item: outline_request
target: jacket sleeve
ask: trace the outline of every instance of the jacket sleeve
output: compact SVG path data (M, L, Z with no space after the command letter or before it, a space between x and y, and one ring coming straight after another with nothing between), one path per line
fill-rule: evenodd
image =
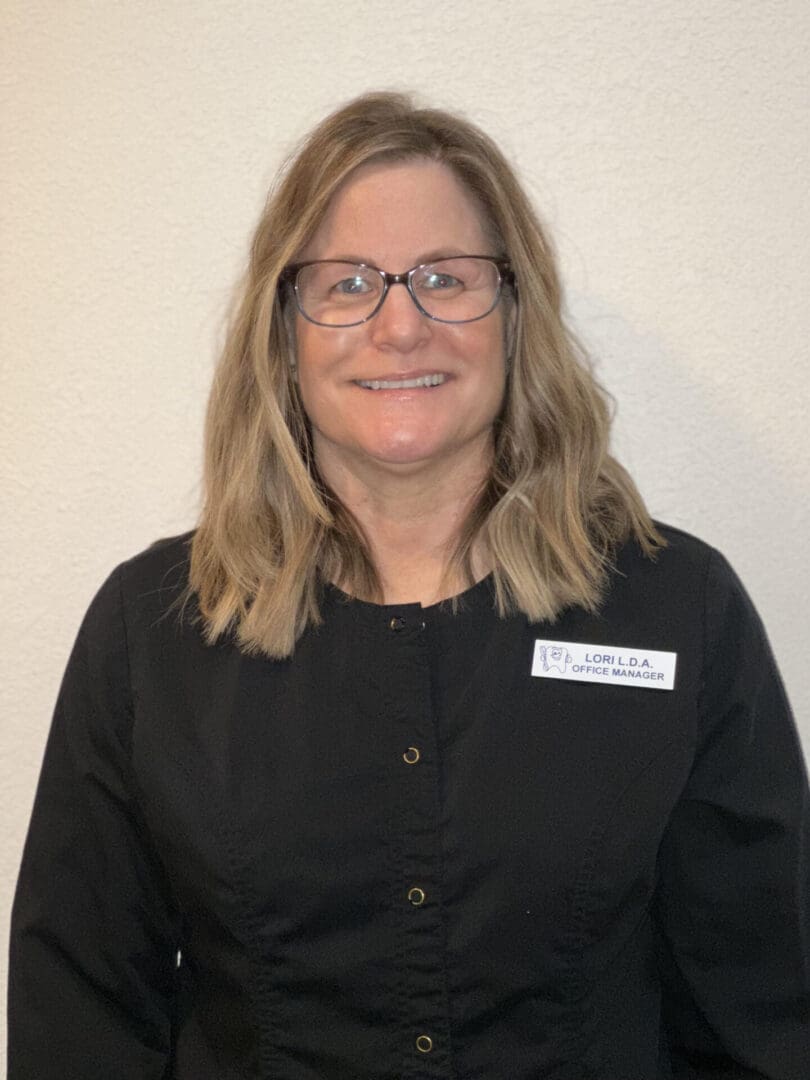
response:
M171 1009L178 940L162 874L140 820L129 761L132 709L119 571L115 572L97 595L81 627L62 684L47 745L14 902L10 954L8 1079L18 1080L157 1080L166 1076L170 1054Z
M674 813L660 853L660 885L657 906L665 981L664 1017L674 1076L681 1078L808 1080L810 1069L810 802L801 749L785 695L762 625L738 579L722 557L713 552L708 572L705 605L705 653L697 744L693 769Z

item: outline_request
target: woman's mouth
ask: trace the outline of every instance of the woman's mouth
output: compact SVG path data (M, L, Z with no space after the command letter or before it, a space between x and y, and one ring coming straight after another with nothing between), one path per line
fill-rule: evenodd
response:
M440 385L446 381L447 376L440 373L434 373L411 378L389 379L355 380L358 386L372 390L395 390L419 388L434 387Z

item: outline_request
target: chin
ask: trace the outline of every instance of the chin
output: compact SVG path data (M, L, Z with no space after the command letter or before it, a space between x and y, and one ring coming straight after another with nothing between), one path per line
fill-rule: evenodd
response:
M378 448L367 453L368 458L381 465L402 466L426 464L440 459L444 456L438 449L416 445L398 445L392 447Z
M355 443L357 455L380 464L401 465L414 464L444 456L448 449L440 433L429 429L426 425L403 425L384 426L380 429L359 433Z

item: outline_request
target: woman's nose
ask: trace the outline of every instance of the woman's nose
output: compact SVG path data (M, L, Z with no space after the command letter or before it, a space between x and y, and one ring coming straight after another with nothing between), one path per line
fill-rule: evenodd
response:
M376 345L393 347L401 351L409 351L430 338L431 330L431 320L419 310L404 283L394 283L389 288L382 306L372 320L372 339Z

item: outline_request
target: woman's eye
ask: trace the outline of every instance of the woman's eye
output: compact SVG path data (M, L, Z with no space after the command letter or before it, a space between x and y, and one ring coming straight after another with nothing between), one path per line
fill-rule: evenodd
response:
M341 295L348 296L353 296L362 295L370 291L371 286L368 281L360 277L351 277L340 280L332 286L332 291Z
M463 283L458 279L450 274L442 273L434 273L425 277L422 283L422 287L438 291L462 287Z

